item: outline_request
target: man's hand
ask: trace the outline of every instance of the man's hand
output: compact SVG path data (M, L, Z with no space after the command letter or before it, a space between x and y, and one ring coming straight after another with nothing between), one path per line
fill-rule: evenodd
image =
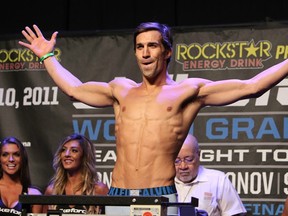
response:
M40 58L46 54L50 52L53 52L55 44L56 44L56 39L58 32L54 32L52 35L50 40L49 41L45 39L42 33L38 27L36 26L38 25L33 25L34 31L35 29L36 35L31 28L27 27L26 26L24 31L23 29L22 32L23 35L29 43L24 43L26 42L19 41L19 44L29 49L36 55Z

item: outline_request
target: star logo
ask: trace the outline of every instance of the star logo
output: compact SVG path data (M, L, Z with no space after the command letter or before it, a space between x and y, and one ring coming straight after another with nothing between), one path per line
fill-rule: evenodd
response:
M257 57L256 51L260 48L256 47L255 46L253 39L250 43L250 46L244 49L249 53L247 53L247 57L251 56L252 55L255 57Z

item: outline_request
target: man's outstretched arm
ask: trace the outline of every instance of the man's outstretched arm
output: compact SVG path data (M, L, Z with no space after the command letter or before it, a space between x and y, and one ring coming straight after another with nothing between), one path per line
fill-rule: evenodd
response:
M285 60L267 69L248 80L242 80L234 79L203 83L202 87L200 84L198 97L201 99L204 106L211 105L217 106L230 104L242 99L251 98L255 98L260 96L264 93L271 88L276 85L288 75L288 60Z
M108 83L100 82L95 82L83 83L69 71L61 65L53 54L54 47L56 44L56 40L58 32L54 32L51 37L50 40L46 40L43 35L39 28L35 25L33 25L34 31L31 28L27 27L22 32L23 35L29 43L27 43L19 40L19 44L31 50L36 55L41 59L42 58L46 68L49 74L59 88L70 97L77 100L90 105L95 106L110 106L113 104L112 89Z

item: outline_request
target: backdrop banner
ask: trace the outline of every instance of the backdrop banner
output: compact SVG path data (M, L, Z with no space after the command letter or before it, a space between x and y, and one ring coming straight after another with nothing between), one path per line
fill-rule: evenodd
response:
M64 137L75 132L83 134L92 140L96 148L95 153L99 175L102 181L110 187L112 171L116 158L114 128L115 122L112 108L97 109L71 100L54 83L37 57L30 51L18 45L18 40L0 41L0 138L16 135L27 147L33 183L42 189L46 187L53 173L52 160L58 145ZM288 192L288 173L287 169L288 157L288 77L257 99L246 99L230 105L221 107L207 107L202 109L191 128L189 133L196 134L201 148L201 161L205 167L223 170L229 177L238 192L250 215L279 215L283 210L283 204ZM228 28L204 30L186 29L174 29L174 53L169 68L169 73L177 82L190 77L199 77L212 80L231 79L247 79L288 57L288 28L279 27L277 28ZM133 47L133 34L129 32L112 32L73 36L69 35L62 36L60 31L55 50L56 57L63 65L84 82L93 80L107 82L117 77L127 77L141 83L141 74L136 63Z

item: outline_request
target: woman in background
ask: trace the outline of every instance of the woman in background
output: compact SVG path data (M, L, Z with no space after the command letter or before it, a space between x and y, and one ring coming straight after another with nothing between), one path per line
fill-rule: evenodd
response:
M19 195L23 194L34 195L41 195L41 191L31 185L31 180L30 176L28 160L28 156L26 150L21 141L14 137L8 137L1 140L0 151L0 159L1 163L0 170L0 211L0 215L3 216L21 215L22 207L21 203L19 201ZM42 205L32 205L30 210L29 208L27 212L38 213L42 212Z
M54 156L53 162L53 166L55 173L45 191L45 195L107 195L109 189L106 184L99 181L96 168L95 150L92 142L82 135L78 134L73 134L66 137L60 144ZM59 210L64 213L81 214L104 214L104 206L89 206L75 205L71 206L57 205L51 206L44 206L44 214L49 210Z

